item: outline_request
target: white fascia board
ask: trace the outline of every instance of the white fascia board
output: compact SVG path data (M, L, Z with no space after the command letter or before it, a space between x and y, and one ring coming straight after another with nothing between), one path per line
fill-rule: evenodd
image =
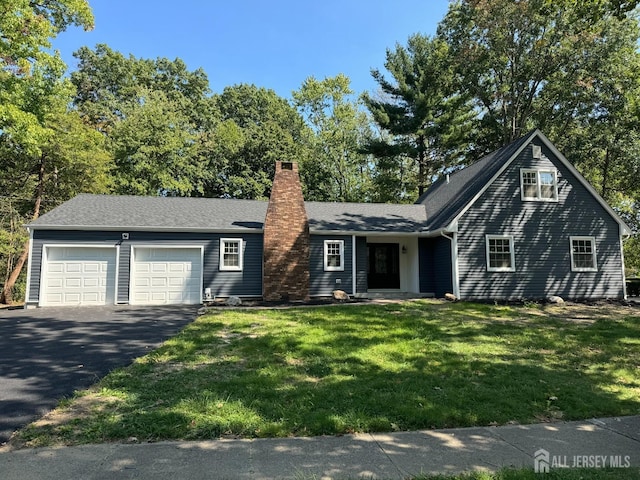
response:
M364 236L369 237L380 236L384 236L403 237L401 236L412 237L419 236L420 232L419 231L409 232L399 232L391 231L387 232L373 231L355 231L345 230L341 231L335 230L327 230L314 229L310 230L310 235L321 235L328 236L326 235L343 236Z
M256 233L263 233L263 229L237 228L218 229L194 227L157 227L151 226L147 227L115 226L94 226L72 225L54 225L50 226L42 225L31 225L27 228L34 230L52 230L91 231L125 231L148 232L169 232L173 233L186 232L219 233L227 234Z

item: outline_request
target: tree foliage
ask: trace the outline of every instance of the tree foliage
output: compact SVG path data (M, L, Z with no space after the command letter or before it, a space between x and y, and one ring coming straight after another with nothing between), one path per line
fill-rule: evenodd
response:
M0 208L0 237L5 243L0 251L0 267L4 280L0 303L11 303L15 286L28 256L28 244L25 240L25 232L16 228L26 220L37 218L40 213L88 187L84 175L91 175L89 184L105 177L95 169L82 167L99 165L105 158L98 147L86 156L82 153L87 146L85 142L94 132L89 130L68 112L67 108L71 98L72 84L62 77L65 67L58 54L50 51L50 40L71 24L92 28L93 18L87 2L83 0L55 0L44 2L34 2L23 0L6 0L0 7L0 168L3 174L0 180L3 196Z
M394 191L384 199L415 198L415 185L420 195L430 183L434 176L459 164L468 148L472 114L468 95L455 89L453 72L449 64L448 45L443 41L416 34L409 38L406 47L398 44L394 50L387 50L385 67L393 79L388 79L378 70L373 70L372 75L381 88L381 96L364 95L365 103L383 134L368 144L368 149L377 159L376 182L381 192ZM406 183L398 182L399 173L404 173L407 165L418 174Z
M354 94L350 87L350 79L342 74L320 80L310 77L305 80L300 88L292 94L294 103L313 131L313 157L303 164L303 178L307 187L307 198L326 201L364 201L371 196L370 178L371 172L369 157L363 150L364 145L372 135L367 115L362 109L362 101L353 98Z
M246 84L241 84L225 88L222 93L213 97L220 123L214 131L211 141L210 168L215 175L205 192L207 196L214 196L251 199L267 199L270 193L276 160L287 161L296 161L304 164L310 153L310 138L311 132L295 109L284 99L271 90Z

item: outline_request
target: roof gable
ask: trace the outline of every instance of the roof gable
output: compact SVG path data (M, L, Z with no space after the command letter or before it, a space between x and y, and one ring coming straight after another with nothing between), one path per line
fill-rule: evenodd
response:
M449 181L445 178L441 179L429 188L416 202L424 204L426 208L428 219L427 224L430 231L444 230L455 231L457 220L467 211L518 156L522 151L534 138L538 138L587 190L620 226L621 233L627 235L632 233L631 229L625 223L595 190L592 186L578 171L555 147L543 133L536 129L532 132L488 155L471 165L449 176Z

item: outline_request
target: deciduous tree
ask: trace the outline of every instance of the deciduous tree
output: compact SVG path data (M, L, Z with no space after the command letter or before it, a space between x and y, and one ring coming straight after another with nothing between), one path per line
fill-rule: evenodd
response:
M364 143L371 138L369 122L361 101L355 98L350 86L350 79L342 74L320 80L310 77L305 80L299 90L293 92L294 103L314 132L313 143L313 157L303 165L303 176L307 189L307 197L325 201L362 202L370 198L371 163L368 156L363 150Z

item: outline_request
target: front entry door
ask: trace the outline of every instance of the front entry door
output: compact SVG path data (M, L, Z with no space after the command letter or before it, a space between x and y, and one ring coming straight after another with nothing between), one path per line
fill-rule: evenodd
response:
M400 289L399 261L399 244L388 243L367 243L368 255L368 289Z

